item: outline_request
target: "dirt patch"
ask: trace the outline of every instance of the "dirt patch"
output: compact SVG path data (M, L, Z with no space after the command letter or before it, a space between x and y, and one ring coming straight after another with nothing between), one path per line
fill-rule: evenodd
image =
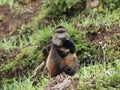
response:
M96 26L88 26L84 27L80 26L74 26L79 30L88 30L86 34L86 37L88 41L92 44L97 44L99 42L104 40L104 39L108 37L108 38L113 39L111 38L116 38L120 40L120 26L117 24L113 25L109 26L109 27L104 25ZM98 32L90 32L88 29L90 28L97 28L98 30Z
M13 57L17 54L19 53L20 49L21 48L13 48L8 50L2 49L0 49L0 56L3 56L3 58L9 57Z
M20 52L20 48L13 48L8 50L2 49L0 49L0 66L4 65L7 61L5 60L12 58L13 58Z
M21 8L17 8L15 7L11 8L9 7L11 6L7 5L0 6L0 17L1 15L0 24L0 28L1 26L0 31L0 38L4 36L6 37L10 37L16 29L20 28L22 26L20 25L26 24L31 21L32 18L38 15L39 11L40 11L40 7L42 3L42 1L40 0L36 0L38 1L33 1L23 6L21 10Z
M92 33L88 32L86 35L87 39L93 44L95 44L99 42L104 40L104 39L108 37L112 39L112 38L117 37L115 38L120 39L120 29L119 25L115 25L115 27L114 25L110 26L109 30L110 28L110 31L108 31L106 30L106 26L100 26L99 29L99 33Z

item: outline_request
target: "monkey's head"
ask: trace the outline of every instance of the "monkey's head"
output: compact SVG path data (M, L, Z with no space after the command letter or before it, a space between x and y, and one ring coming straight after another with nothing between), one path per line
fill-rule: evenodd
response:
M64 39L70 40L70 36L67 32L67 29L66 28L62 26L59 26L55 28L54 31L54 35L52 41L56 46L62 46L63 45L62 40L62 39L66 38Z

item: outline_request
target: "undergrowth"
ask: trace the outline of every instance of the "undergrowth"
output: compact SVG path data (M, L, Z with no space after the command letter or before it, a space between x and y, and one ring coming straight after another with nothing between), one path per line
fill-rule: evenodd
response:
M53 33L54 27L61 25L62 25L67 28L70 35L73 41L75 42L77 51L78 53L78 58L80 59L80 63L88 63L88 64L93 62L98 62L98 58L99 52L97 49L98 49L99 44L92 46L90 44L86 38L86 33L89 31L85 30L78 30L78 29L74 27L75 22L69 21L71 22L68 22L65 20L62 21L61 20L58 24L54 23L53 22L53 26L44 27L40 28L39 27L33 28L29 28L32 27L34 23L30 24L25 27L22 27L21 30L17 30L18 34L19 35L14 36L10 36L12 37L8 40L6 38L2 39L1 38L0 45L1 43L1 48L9 51L9 49L14 48L20 48L21 50L19 54L12 58L8 58L10 59L8 60L7 61L8 62L0 66L1 70L1 71L8 70L12 70L10 69L16 65L17 65L17 61L21 61L22 68L24 69L23 67L29 66L29 61L30 63L32 59L33 60L31 64L30 66L35 64L35 65L39 65L34 63L37 61L37 62L38 62L42 60L43 59L42 56L38 56L41 55L43 49L47 44L47 42L51 40ZM86 20L85 18L84 18L77 22L77 25L84 26L90 25L89 23L93 24L97 22L99 26L100 23L101 25L99 14L94 21L92 16L92 18L91 19L89 15ZM106 23L111 23L111 25L113 21L116 21L119 15L115 13L116 18L115 18ZM111 19L110 16L111 18L111 14L109 14L108 15L108 19ZM107 17L103 17L106 18L101 20L105 21ZM112 13L113 17L114 16L114 13ZM117 23L119 24L119 19ZM93 19L93 22L89 22L92 21ZM107 55L109 53L108 51ZM35 25L36 27L36 22ZM3 60L6 61L5 59ZM102 18L102 16L100 17ZM27 53L26 51L27 49ZM36 56L35 54L36 52ZM31 51L32 50L34 51Z
M81 68L79 72L78 70L78 74L80 75L79 77L80 79L78 87L78 90L119 90L120 88L120 68L119 70L120 66L120 59L112 63L109 63L104 66L100 64L90 65L87 67L86 66L82 67Z
M0 5L9 4L7 5L13 6L15 0L8 0L10 1L6 0L0 0Z
M50 80L46 78L44 78L42 79L38 81L39 80L34 80L29 77L27 78L28 77L23 77L18 79L14 78L12 79L12 83L5 83L5 81L1 89L0 90L43 90L44 85L48 83L47 82ZM35 82L36 82L38 83L34 85Z
M47 42L47 40L49 40L52 36L52 32L54 28L55 27L59 25L62 25L67 28L71 35L72 37L73 35L73 39L75 39L79 40L75 37L77 37L81 34L78 35L75 34L77 33L84 33L80 35L83 35L82 37L84 38L85 37L84 34L87 32L95 32L99 33L99 30L98 30L101 25L102 25L106 26L106 30L110 31L111 29L110 25L118 25L119 27L120 23L119 17L120 15L120 10L118 9L112 12L106 11L106 13L104 14L94 13L87 15L89 16L84 16L84 13L83 16L78 15L78 16L73 18L69 20L69 24L65 19L60 21L61 22L57 22L59 23L57 24L53 22L52 25L53 26L46 26L48 27L42 26L44 27L39 28L38 22L39 18L43 18L45 16L43 15L39 15L35 18L34 19L32 22L25 26L23 26L19 29L17 31L18 35L14 36L11 36L9 40L8 40L5 38L4 38L1 40L0 41L1 48L6 49L17 47L18 47L22 48L27 46L30 45L35 45L39 43L37 42ZM79 32L78 32L74 26L76 26L77 24L77 27L89 27L88 30L88 31L86 31L83 29ZM46 12L42 12L45 14L46 14ZM93 12L95 11L90 11Z
M45 26L39 25L39 21L40 19L45 17L47 15L45 14L56 12L55 14L58 15L59 10L63 9L64 10L60 12L60 15L65 12L68 12L65 10L69 10L77 3L81 3L81 1L75 0L74 4L73 5L70 0L59 2L58 0L54 2L45 0L46 2L46 6L50 5L49 1L53 4L48 10L42 12L36 17L28 24L24 26L24 25L16 31L18 34L9 38L4 38L0 39L0 48L5 50L6 52L10 52L11 54L11 48L20 48L19 52L16 56L12 57L2 57L1 52L0 55L0 62L2 62L2 64L0 64L0 77L2 76L3 77L0 82L0 90L43 90L43 88L49 80L49 77L42 78L38 78L41 80L37 80L31 79L31 74L32 76L33 71L39 64L43 58L42 52L43 48L47 45L48 41L51 40L53 33L54 28L57 26L62 25L67 28L70 35L72 39L75 43L79 60L79 69L74 77L79 77L80 79L78 86L78 90L114 90L120 89L120 56L119 41L114 34L113 40L108 37L105 37L105 41L97 43L94 45L90 44L90 43L86 38L86 33L89 32L95 33L99 34L99 27L102 25L106 26L106 31L111 31L111 25L116 25L120 26L120 19L119 21L120 13L120 9L117 9L113 11L109 11L106 9L105 13L100 14L93 11L83 12L77 16L73 18L68 21L65 19L57 22L57 24L54 20L51 25ZM63 3L67 4L67 7L62 7L54 8L53 11L49 11L54 5L54 3L56 7L59 4L65 4ZM7 3L11 5L13 4L14 0L9 0L11 1L10 3L5 0L1 0L0 4ZM23 78L23 76L27 76L27 70L30 74L29 78L28 76ZM18 75L19 79L15 77L17 73L21 75ZM88 27L87 29L81 28L78 27ZM37 81L37 84L33 83ZM108 4L111 1L109 0ZM108 45L105 47L103 46ZM119 1L117 0L117 1L115 3ZM92 28L89 27L92 26ZM14 72L15 76L13 74Z
M112 63L109 63L104 66L102 64L98 64L86 66L81 67L74 76L75 77L79 78L78 90L119 90L120 88L120 59ZM12 83L8 82L10 83L3 82L5 83L3 84L1 90L43 90L43 87L48 83L49 79L48 77L44 78L40 78L42 79L36 81L35 79L31 79L30 77L24 77L26 78L12 79ZM38 83L34 85L35 82L36 82Z

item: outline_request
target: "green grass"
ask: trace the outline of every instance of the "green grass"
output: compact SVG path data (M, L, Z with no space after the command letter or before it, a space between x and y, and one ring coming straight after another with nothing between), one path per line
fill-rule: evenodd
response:
M97 27L89 28L90 33L91 32L97 32L99 31L98 28L100 25L104 25L108 26L105 28L107 28L111 25L115 24L119 24L120 26L120 22L119 18L120 14L120 10L119 9L111 12L107 11L106 12L105 14L97 14L97 15L93 13L88 15L87 17L83 16L79 16L75 17L68 21L71 21L68 23L65 19L60 21L58 24L54 23L53 22L53 26L49 26L40 28L39 27L38 23L37 23L39 19L40 18L44 17L47 11L45 12L41 12L45 14L41 14L34 18L34 20L32 22L25 26L20 29L17 30L19 34L16 36L11 37L10 40L8 40L5 38L2 40L0 40L0 44L1 48L6 49L17 47L23 48L24 47L31 45L35 45L39 43L47 42L52 36L53 35L52 31L55 29L53 28L59 25L62 25L68 29L68 31L73 38L76 42L80 42L79 41L81 38L85 40L84 38L85 36L84 37L86 31L76 31L78 30L74 28L75 20L77 20L77 26L82 26L87 27L91 25L95 26L99 26L96 28ZM110 30L110 29L111 28L107 29ZM80 39L79 37L80 34ZM76 35L77 34L79 35Z
M54 28L57 26L62 25L67 28L70 35L72 39L75 43L77 51L78 51L82 52L78 55L80 61L85 60L92 60L90 61L96 60L96 62L93 66L93 64L88 64L90 65L86 66L82 64L74 77L79 77L80 79L78 86L78 90L119 90L120 88L120 60L118 59L119 60L114 59L115 62L108 62L108 64L101 64L97 63L97 59L98 59L97 55L99 55L99 51L97 47L95 46L90 45L88 41L86 39L85 34L88 32L84 30L79 30L74 27L75 22L74 20L78 19L77 26L86 26L84 27L91 25L97 26L104 25L108 26L108 27L113 24L119 24L120 26L120 19L119 21L120 14L120 10L116 10L111 12L106 11L106 13L102 14L97 14L93 12L93 13L86 16L78 16L73 18L69 20L69 22L64 19L57 23L55 22L48 26L43 26L43 27L38 25L38 21L45 16L47 11L43 10L45 11L39 13L41 14L34 18L34 20L24 27L24 26L17 30L18 34L19 35L13 36L11 36L9 40L5 38L1 39L0 40L0 48L7 50L11 49L12 48L20 48L21 50L19 54L12 58L2 60L7 61L5 64L0 66L0 71L5 71L5 72L13 70L14 71L17 65L15 64L19 63L20 67L20 70L22 67L22 71L25 72L24 67L30 66L34 67L34 68L38 66L38 64L43 58L41 53L43 48L47 45L47 43L52 37ZM5 82L4 79L1 85L0 90L43 90L44 85L49 81L48 77L46 78L41 78L36 82L39 82L35 85L33 85L34 81L37 81L30 78L31 77L26 78L21 77L16 79L14 78L9 81L11 82ZM9 3L12 7L14 0L10 0L7 2L8 0L0 0L0 5L7 3ZM93 27L90 31L93 32L98 32L98 28ZM112 51L111 53L108 49L107 54L112 53L114 52ZM109 58L112 60L114 58ZM112 57L112 54L110 54L111 56Z
M99 32L99 28L101 25L106 26L106 30L110 31L111 29L110 25L111 26L114 25L118 25L116 24L120 25L120 20L119 19L120 13L120 9L115 9L117 10L111 11L111 12L106 10L104 14L102 13L96 13L95 11L91 11L91 13L87 13L86 15L87 15L86 17L83 13L83 15L79 15L71 20L71 22L72 22L78 26L84 27L89 27L88 29L89 32L97 32L98 33ZM88 26L93 26L91 27Z
M18 47L22 48L27 46L29 45L33 45L43 42L47 42L51 37L53 33L52 32L54 28L52 27L50 26L41 28L40 30L37 22L39 21L36 19L41 18L45 16L46 15L40 15L42 14L38 15L38 18L35 18L35 19L31 24L30 22L27 26L20 28L22 29L18 29L18 31L19 35L11 37L10 40L8 40L5 38L2 40L0 40L0 44L1 48L7 49L11 48ZM94 14L93 13L88 15L87 17L81 16L79 16L76 18L71 19L69 23L65 20L63 20L57 24L55 23L53 23L53 26L55 27L59 25L61 25L65 26L68 30L68 31L74 39L81 40L77 37L81 34L77 35L76 34L84 32L83 33L83 38L85 32L81 31L80 32L75 29L73 25L75 24L74 20L78 19L77 25L79 26L83 26L85 27L91 25L96 26L100 26L101 24L103 25L107 25L108 27L113 24L120 24L119 15L120 17L120 10L119 9L112 12L105 11L107 12L104 14L97 14L97 16ZM98 28L93 27L93 28L88 31L92 32L98 32ZM44 14L46 13L44 12L43 12Z
M90 64L87 68L86 66L82 67L81 68L79 72L78 70L78 75L80 75L79 77L80 79L78 87L79 90L119 90L120 88L120 59L118 60L117 60L114 62L115 66L113 66L113 63L109 63L106 65L105 66L101 64L91 65Z
M78 86L78 90L119 90L120 88L120 60L116 60L114 63L114 67L112 63L108 63L107 65L103 66L102 64L98 64L86 66L81 67L77 72L74 77L80 78ZM35 79L31 79L30 77L28 78L24 77L26 78L12 79L12 82L6 83L4 81L4 85L3 83L1 90L43 90L43 87L49 82L49 78L48 77L44 78L42 78L39 80L38 80L36 85L33 85L34 81L36 81Z
M21 48L21 50L19 54L16 57L8 59L6 65L4 65L0 66L0 69L3 71L7 70L8 71L12 69L18 62L15 61L20 61L20 65L22 65L22 67L28 66L30 65L34 65L32 66L38 65L36 63L42 60L44 58L41 55L41 53L43 49L47 44L48 41L52 38L54 27L59 26L57 25L62 25L67 28L70 35L73 41L75 42L77 51L81 52L80 53L78 56L80 60L80 62L89 61L94 61L98 59L97 56L99 53L99 52L96 47L97 46L90 46L89 42L86 40L85 35L86 31L82 30L77 30L74 26L72 22L68 22L64 20L62 22L61 20L58 24L54 23L53 26L50 26L44 27L40 29L37 26L35 30L34 31L31 27L31 25L29 26L24 27L19 30L18 31L19 34L15 36L12 36L8 41L6 38L2 38L4 39L0 41L1 48L6 49L4 50L9 50L11 48ZM26 57L24 59L24 53ZM28 63L32 61L32 63ZM17 68L16 66L15 68Z
M39 80L41 81L34 80L29 77L28 78L26 77L23 78L15 79L16 78L12 79L13 80L9 83L4 83L1 89L0 90L43 90L44 85L48 83L46 82L50 81L46 78ZM36 82L38 83L36 85L32 85ZM12 83L11 84L11 82L12 82Z
M9 4L7 5L13 6L15 0L0 0L0 5Z

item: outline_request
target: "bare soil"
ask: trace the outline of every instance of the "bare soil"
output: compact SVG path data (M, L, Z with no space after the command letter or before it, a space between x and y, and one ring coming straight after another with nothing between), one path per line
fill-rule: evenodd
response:
M7 5L0 6L0 16L2 16L2 20L0 17L0 38L7 37L5 38L9 38L11 35L15 34L14 35L16 34L14 33L17 29L21 30L19 28L23 25L27 24L27 23L31 22L32 18L38 15L41 9L42 1L43 0L36 0L34 1L34 0L29 3L25 4L21 4L21 6L17 7L18 6L9 7L11 6ZM0 48L0 66L5 64L8 63L7 59L13 58L20 52L20 48L12 48L8 50L7 50ZM4 75L4 73L0 73L0 80ZM21 9L22 6L22 11Z
M24 9L23 13L24 12L23 14L21 10L20 12L16 7L9 8L11 7L8 5L6 5L0 6L0 16L1 14L3 18L4 19L0 20L0 38L5 37L3 36L8 37L10 37L13 33L11 32L13 32L17 29L21 27L21 25L26 24L31 21L32 18L38 15L39 11L40 11L40 7L42 3L42 1L40 0L36 0L38 1L33 1L25 5L23 5L23 11ZM19 11L19 12L19 14L15 14L18 12Z
M105 40L106 36L107 37L111 39L115 37L119 40L120 40L120 26L117 24L114 25L114 24L110 26L109 27L104 25L96 26L88 26L84 27L78 26L74 26L79 30L88 30L87 34L86 32L86 37L90 43L91 44L96 44L101 41ZM98 30L98 32L90 32L88 29L90 28L97 28Z

